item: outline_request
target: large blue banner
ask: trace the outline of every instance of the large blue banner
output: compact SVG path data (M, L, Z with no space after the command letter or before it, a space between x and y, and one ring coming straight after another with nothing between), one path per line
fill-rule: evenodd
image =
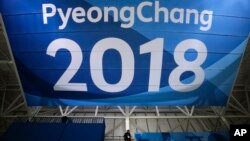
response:
M250 0L244 0L135 0L45 0L41 1L27 0L1 0L0 8L23 88L29 105L162 105L225 105L231 92L245 48L250 28Z

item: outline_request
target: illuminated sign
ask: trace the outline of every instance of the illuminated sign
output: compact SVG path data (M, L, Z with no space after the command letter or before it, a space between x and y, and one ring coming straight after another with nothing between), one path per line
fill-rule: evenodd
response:
M250 29L250 12L248 0L223 0L219 1L213 0L187 1L183 0L169 1L158 0L154 1L146 0L131 0L121 1L113 0L103 1L80 0L68 1L64 0L38 1L27 0L23 1L14 0L10 2L0 1L0 7L10 43L27 101L29 105L162 105L225 105L231 92L244 51Z

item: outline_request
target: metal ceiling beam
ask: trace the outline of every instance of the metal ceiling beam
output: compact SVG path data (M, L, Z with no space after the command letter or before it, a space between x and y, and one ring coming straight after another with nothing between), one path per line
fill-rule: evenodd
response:
M98 112L99 106L96 106L95 113L95 118L98 114Z
M125 116L126 116L126 114L123 109L119 106L117 106L121 113Z
M62 106L59 106L59 108L61 116L64 116L64 112L63 111Z
M190 111L189 116L192 116L195 108L195 106L192 106Z
M248 92L245 92L247 103L248 114L249 112L250 114L250 104Z
M0 114L2 114L4 111L5 97L6 91L6 87L3 93L2 99L1 108Z
M68 116L70 114L77 108L78 108L78 106L74 106L73 108L69 110L70 111L66 113L66 111L64 115L64 116Z
M5 112L3 113L6 114L7 114L19 108L24 105L26 104L23 102L19 104Z
M246 115L249 114L245 111L244 111L236 106L230 103L229 102L229 106L230 106L236 110Z
M5 26L1 13L0 14L0 22L2 29L3 34L5 38L6 44L7 42L8 52L10 56L11 61L13 61L13 66L15 73L15 75L16 77L21 90L21 95L25 104L26 109L27 107L27 113L28 111L28 107L27 102L24 95L24 91L23 90L21 81L17 70L15 60L14 62L14 57L11 51L11 47L8 36L6 30Z
M176 106L176 108L180 110L184 115L188 116L189 114L187 110L186 112L186 108L184 109L183 110L180 106Z
M133 107L129 113L129 116L132 115L132 114L135 110L137 106L133 106Z
M234 100L240 109L246 113L248 113L248 110L236 99L233 95L231 96L232 100Z
M8 113L8 112L16 103L22 96L20 93L11 103L6 109L4 112L4 113Z
M158 106L155 106L156 112L156 114L159 118L160 114L159 111Z
M0 60L0 64L13 64L13 61L5 60Z

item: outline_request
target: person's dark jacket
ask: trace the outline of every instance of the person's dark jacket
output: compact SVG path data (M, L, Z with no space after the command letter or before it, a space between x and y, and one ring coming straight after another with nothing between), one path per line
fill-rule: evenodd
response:
M131 134L127 132L124 134L124 140L127 141L131 141Z

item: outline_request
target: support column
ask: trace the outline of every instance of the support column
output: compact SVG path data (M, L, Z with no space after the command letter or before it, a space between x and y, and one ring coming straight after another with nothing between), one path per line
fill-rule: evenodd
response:
M126 130L129 130L130 128L130 122L129 119L130 121L129 116L130 116L129 113L130 113L129 110L129 106L125 106L125 115L126 113L125 122L125 126Z
M126 130L129 130L130 128L130 123L128 115L125 119L125 126Z

